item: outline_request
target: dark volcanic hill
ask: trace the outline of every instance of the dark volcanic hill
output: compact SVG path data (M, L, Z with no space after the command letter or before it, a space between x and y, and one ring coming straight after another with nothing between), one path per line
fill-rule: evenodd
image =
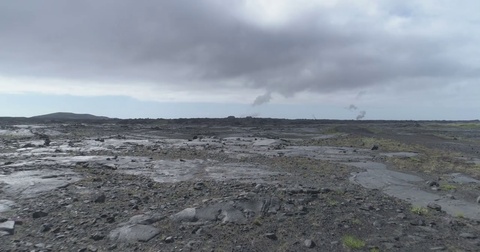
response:
M30 117L32 119L36 119L57 120L101 120L110 119L110 118L102 116L97 116L89 114L79 114L67 112L56 112L58 113L54 113L36 116Z

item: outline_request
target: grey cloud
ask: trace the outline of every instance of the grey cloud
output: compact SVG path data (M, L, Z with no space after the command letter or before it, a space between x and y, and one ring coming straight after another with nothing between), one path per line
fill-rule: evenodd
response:
M358 92L355 98L356 100L357 98L357 100L362 98L366 93L366 91L365 90L361 90L363 91Z
M80 1L45 0L41 1L0 1L0 74L18 76L30 76L119 81L144 81L154 83L173 83L187 89L232 88L223 83L232 80L238 81L236 88L256 88L291 96L300 91L329 92L383 85L403 85L416 81L441 85L455 81L479 77L478 66L472 66L447 53L459 45L457 40L419 35L401 36L391 36L377 24L353 24L346 26L333 25L328 19L330 14L323 10L313 10L281 27L271 28L258 26L239 17L237 8L241 1L234 0L222 1L154 0L134 1L121 0L99 1L88 0ZM271 98L269 94L257 98L267 101Z
M348 109L352 111L356 110L359 108L353 104L349 105L350 106L346 109Z
M272 93L268 92L263 95L258 96L254 101L252 105L254 106L258 106L269 102L272 99L271 94Z

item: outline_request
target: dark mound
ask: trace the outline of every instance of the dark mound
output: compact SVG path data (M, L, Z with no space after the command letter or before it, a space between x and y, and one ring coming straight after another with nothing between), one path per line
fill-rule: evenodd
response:
M57 120L99 120L110 119L110 118L102 116L97 116L89 114L80 114L65 112L56 112L58 113L54 113L36 116L31 117L31 119L36 119Z

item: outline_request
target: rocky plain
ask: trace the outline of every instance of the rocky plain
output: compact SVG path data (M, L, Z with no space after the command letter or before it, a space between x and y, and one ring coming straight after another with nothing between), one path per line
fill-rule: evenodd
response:
M364 121L290 120L230 117L223 119L50 120L11 118L0 118L0 251L296 251L480 251L480 121Z

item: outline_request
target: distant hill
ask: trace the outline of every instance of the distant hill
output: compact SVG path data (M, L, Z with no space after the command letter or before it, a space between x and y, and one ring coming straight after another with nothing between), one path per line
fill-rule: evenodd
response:
M103 120L110 119L110 118L102 116L97 116L89 114L80 114L65 112L56 112L58 113L54 113L36 116L30 117L30 119L54 120Z

